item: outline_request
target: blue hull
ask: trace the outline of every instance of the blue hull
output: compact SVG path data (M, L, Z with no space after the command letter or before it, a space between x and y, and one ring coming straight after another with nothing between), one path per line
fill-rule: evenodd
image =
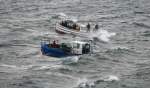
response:
M41 44L41 51L43 55L51 56L56 57L64 57L69 56L71 55L67 53L62 50L63 49L58 48L54 48L48 47L48 44Z

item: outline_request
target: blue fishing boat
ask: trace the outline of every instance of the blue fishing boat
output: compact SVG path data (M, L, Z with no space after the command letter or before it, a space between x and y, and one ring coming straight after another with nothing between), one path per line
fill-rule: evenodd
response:
M80 41L73 41L65 43L63 42L64 43L59 43L54 40L53 42L41 42L41 51L43 55L45 55L55 57L64 57L77 55L88 54L92 52L91 42L90 44L90 42Z

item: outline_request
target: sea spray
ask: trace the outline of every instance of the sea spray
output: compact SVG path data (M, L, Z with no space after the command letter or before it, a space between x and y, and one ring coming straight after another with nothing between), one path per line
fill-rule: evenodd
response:
M90 33L92 38L96 38L104 42L109 42L110 41L110 37L117 35L115 34L117 33L113 33L106 31L108 30L100 30L97 32L92 32Z

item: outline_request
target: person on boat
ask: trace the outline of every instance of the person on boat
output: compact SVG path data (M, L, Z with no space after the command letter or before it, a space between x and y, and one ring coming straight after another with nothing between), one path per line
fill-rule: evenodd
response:
M99 27L99 26L100 25L96 24L93 30L94 31L98 31Z
M80 31L80 26L78 24L76 27L77 32L78 31Z
M64 25L63 26L67 27L68 25L67 21L64 21L63 23Z
M55 39L52 44L52 47L55 48L59 48L59 46L56 42Z
M90 24L88 23L86 27L87 27L87 32L90 32Z
M77 26L74 22L73 27L73 29L76 29Z

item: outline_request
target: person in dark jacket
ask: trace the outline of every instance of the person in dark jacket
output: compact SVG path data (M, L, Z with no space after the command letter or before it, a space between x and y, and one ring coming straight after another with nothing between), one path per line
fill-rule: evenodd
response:
M87 27L87 32L90 32L90 24L88 23L86 27Z
M99 27L99 26L100 25L96 24L93 31L98 31Z

